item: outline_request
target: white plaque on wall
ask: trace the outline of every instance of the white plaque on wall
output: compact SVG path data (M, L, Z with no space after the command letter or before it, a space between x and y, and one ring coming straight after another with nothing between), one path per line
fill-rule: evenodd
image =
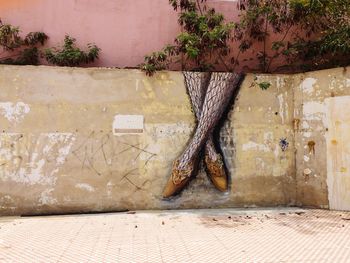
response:
M113 126L113 131L114 135L133 134L138 134L143 133L144 127L144 116L142 115L116 115L114 119Z

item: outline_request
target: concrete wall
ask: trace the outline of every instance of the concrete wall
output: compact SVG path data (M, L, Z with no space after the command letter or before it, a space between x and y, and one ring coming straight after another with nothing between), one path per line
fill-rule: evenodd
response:
M350 103L350 96L342 96L338 97L330 97L325 100L326 110L326 124L328 128L326 137L327 157L327 181L329 201L329 207L332 209L350 211L350 160L349 156L350 150L350 132L349 134L350 126L350 117L349 113L346 109Z
M234 104L229 112L220 132L220 141L230 176L230 188L226 194L215 191L202 168L197 177L181 195L171 200L163 200L161 194L171 170L172 161L182 152L195 127L193 115L181 72L160 72L151 78L137 70L122 70L97 68L81 69L72 68L0 66L0 215L105 211L116 211L126 209L159 209L296 205L329 208L328 196L338 195L328 191L327 183L336 181L332 172L327 173L327 164L341 149L327 158L327 152L335 152L327 146L327 140L342 140L326 133L329 125L325 119L326 112L333 112L326 102L327 98L349 95L350 81L348 69L335 69L295 75L247 75ZM112 128L115 115L144 115L144 132L137 134L114 134ZM266 90L260 90L260 82L269 82L272 86ZM280 144L281 140L288 142L288 147L283 150Z
M296 155L297 169L296 173L297 183L297 196L298 204L308 206L314 206L328 208L329 204L327 178L332 181L332 174L327 173L327 162L335 157L337 153L333 151L333 155L327 148L327 138L329 135L329 124L326 117L326 113L330 110L326 102L327 98L342 97L350 94L350 75L349 68L339 68L334 69L295 75L295 98L294 102L295 108L295 125L296 131L295 135L296 141ZM342 141L342 138L329 138L328 143L330 146L330 140L337 140ZM343 112L349 109L344 107ZM341 169L340 164L336 169ZM350 182L347 186L350 187ZM335 109L330 112L333 113Z
M172 161L182 152L194 128L194 119L181 72L162 72L151 78L138 70L81 69L46 67L21 67L1 66L0 71L0 214L48 213L91 211L112 211L126 209L187 208L291 205L296 202L293 121L293 97L291 76L259 76L257 81L271 81L272 87L264 92L254 83L254 75L248 75L243 84L235 105L221 131L221 142L230 174L231 182L229 193L222 194L215 190L203 171L178 198L165 202L160 196L171 170ZM143 134L115 136L112 131L113 120L116 114L134 114L143 115L145 119ZM286 138L289 142L289 148L284 152L279 145L280 138Z

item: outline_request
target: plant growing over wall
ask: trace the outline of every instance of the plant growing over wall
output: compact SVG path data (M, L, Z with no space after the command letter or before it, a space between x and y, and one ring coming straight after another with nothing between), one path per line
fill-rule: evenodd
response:
M163 192L163 197L168 198L180 192L193 179L197 169L197 165L202 157L200 151L205 150L204 161L207 173L215 188L223 192L227 190L228 182L223 159L220 152L215 144L213 136L213 130L217 126L222 115L229 103L242 78L241 74L232 73L206 72L214 70L217 64L224 64L228 72L230 70L224 59L230 52L228 44L231 36L231 32L234 27L234 23L226 23L222 14L218 13L213 9L208 9L203 0L168 0L174 10L180 10L178 22L185 30L176 37L174 45L169 45L159 52L155 52L145 57L145 61L140 67L150 76L157 70L163 69L180 56L183 60L184 76L186 88L189 94L198 125L193 137L182 154L174 161L171 175ZM188 70L200 71L202 72L188 72Z
M244 71L269 73L278 72L293 72L318 69L337 66L345 66L349 64L350 56L350 0L271 0L267 1L251 0L239 0L237 5L240 12L239 21L235 23L224 23L224 17L213 9L208 9L205 4L205 0L168 0L173 8L180 11L178 21L185 31L176 37L174 45L166 46L163 50L147 55L141 67L147 74L151 74L155 71L167 68L169 64L181 61L178 57L183 56L183 68L204 71L213 70L218 65L223 65L227 71L233 70L239 65L243 66ZM235 50L230 49L234 41L239 47ZM242 58L242 54L249 52L250 59Z
M100 48L93 44L88 44L86 52L82 50L76 46L76 39L66 35L64 41L64 46L57 48L49 48L45 50L44 55L48 62L60 66L70 66L68 67L78 66L82 64L86 64L94 62L99 56Z
M42 32L29 32L23 39L20 35L20 31L19 27L16 27L9 24L3 24L0 19L0 47L3 51L0 55L0 64L27 65L38 65L40 56L44 57L49 63L61 66L78 66L82 64L87 64L95 61L98 57L101 49L93 44L88 44L87 51L83 51L76 46L76 40L69 36L65 36L63 48L49 48L44 50L44 52L39 49L39 46L43 46L48 38L46 34Z
M235 63L239 63L240 54L247 51L254 52L258 63L250 63L253 64L259 64L259 68L250 68L249 70L262 72L287 71L300 71L331 67L348 65L350 56L350 0L274 0L268 1L246 0L240 0L238 6L241 13L240 20L235 29L235 40L240 41L240 46ZM287 64L281 66L282 61L278 62L276 67L272 69L272 64L280 57L287 58ZM256 43L261 43L262 48L257 49ZM277 35L277 40L271 37Z
M238 7L241 12L240 22L234 24L224 22L224 17L213 9L206 9L205 0L168 0L173 8L180 11L178 21L183 28L183 32L176 37L174 45L167 46L162 50L146 56L144 63L139 67L151 76L155 71L163 69L181 55L184 60L184 80L198 123L193 136L182 154L174 161L171 175L165 187L163 196L167 198L179 193L193 178L203 150L205 156L204 161L207 173L216 188L221 191L226 191L228 184L227 176L225 172L223 159L215 145L212 133L234 93L239 86L242 75L236 73L188 72L189 69L197 71L213 71L218 64L224 65L227 71L234 70L239 63L241 54L249 50L256 56L258 68L248 68L249 71L272 72L272 63L275 59L286 56L288 63L292 64L301 59L306 63L310 63L314 68L318 66L315 61L328 56L328 62L339 56L349 55L348 41L349 37L348 0L272 0L268 1L254 0L244 0L238 1ZM231 56L230 44L231 40L239 43L239 48L230 60L230 66L226 65L227 57ZM257 77L253 82L263 90L268 89L272 84L264 81L257 84ZM286 151L289 145L287 138L281 138L279 144L282 151ZM342 7L340 16L335 5L346 4L346 8ZM270 39L271 33L277 34L278 40ZM322 61L321 65L326 65L327 61ZM331 22L331 26L326 23L327 19ZM330 6L330 1L334 6Z
M3 64L28 65L37 65L39 62L39 54L38 45L43 45L48 38L46 34L42 32L31 32L23 38L19 35L20 31L19 28L8 24L3 24L0 19L0 46L3 50L3 55L4 53L7 55L0 56L0 63Z
M140 65L140 68L145 71L148 75L152 75L157 70L165 69L170 63L175 62L178 57L182 56L184 69L188 70L207 71L213 70L217 64L221 63L225 65L227 70L229 69L223 58L228 55L230 51L228 44L234 24L225 22L222 14L218 13L212 8L208 9L206 5L201 5L205 0L192 1L190 0L168 0L175 11L180 10L178 22L185 30L176 37L174 45L168 45L162 50L146 56L144 63Z

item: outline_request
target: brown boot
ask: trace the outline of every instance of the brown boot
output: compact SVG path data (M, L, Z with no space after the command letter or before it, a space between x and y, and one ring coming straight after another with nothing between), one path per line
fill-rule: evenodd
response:
M215 187L219 190L223 192L227 191L228 186L228 182L227 177L221 155L218 155L218 156L217 160L213 160L207 155L205 155L205 163L207 170L208 175Z
M166 185L163 193L163 197L166 198L170 197L177 194L178 193L182 190L183 190L190 180L194 170L194 166L192 161L185 169L180 169L178 168L179 164L179 160L176 160L173 165L172 174L169 179L167 185Z

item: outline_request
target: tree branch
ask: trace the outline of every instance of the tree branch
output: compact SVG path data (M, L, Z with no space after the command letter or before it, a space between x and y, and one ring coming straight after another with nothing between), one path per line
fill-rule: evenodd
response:
M289 32L292 27L292 24L290 24L290 25L287 29L284 35L280 41L278 42L283 42L287 36ZM267 71L266 69L267 73L268 71L269 70L271 65L274 58L275 57L271 57L271 58L267 67ZM280 55L281 54L277 52L276 55Z
M203 15L203 13L200 5L199 0L196 0L197 5L201 15Z
M264 49L263 54L263 70L266 74L266 60L267 56L266 51L266 40L267 36L268 24L268 14L266 14L265 23L264 39L263 48Z

